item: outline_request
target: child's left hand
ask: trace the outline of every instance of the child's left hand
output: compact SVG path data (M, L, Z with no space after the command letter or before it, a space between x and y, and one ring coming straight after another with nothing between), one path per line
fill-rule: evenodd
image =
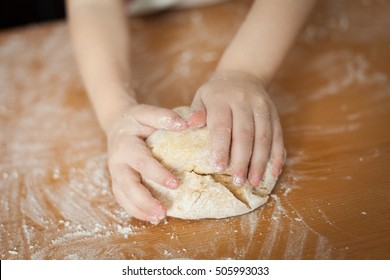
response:
M219 170L222 171L230 165L234 185L242 185L247 178L253 187L259 185L264 173L268 159L272 158L272 174L277 177L282 169L284 158L284 150L282 130L276 108L267 93L261 80L247 73L236 71L225 71L214 75L211 79L198 90L192 104L189 126L195 128L207 125L210 131L213 160Z

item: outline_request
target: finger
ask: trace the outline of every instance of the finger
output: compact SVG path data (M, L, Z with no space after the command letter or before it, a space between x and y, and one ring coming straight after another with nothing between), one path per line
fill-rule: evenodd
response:
M133 116L137 119L137 121L144 125L152 127L152 128L169 130L178 131L184 130L188 128L188 124L180 115L175 112L171 110L154 106L142 104L136 107L131 111Z
M128 195L128 194L125 193L124 188L123 186L117 186L113 185L113 190L115 197L118 202L124 209L130 215L140 220L147 221L152 222L150 223L156 224L160 221L159 217L163 217L162 215L157 217L150 214L149 212L142 209L135 205Z
M231 135L232 127L232 114L230 108L226 106L219 106L217 105L211 109L207 108L207 125L209 129L210 134L212 155L212 159L216 167L218 172L225 170L228 166L230 153Z
M122 160L128 164L135 170L143 176L159 184L167 187L171 189L177 189L179 185L179 180L170 172L159 163L153 156L151 152L143 140L137 137L131 137L127 140L128 142L128 147L133 147L135 148L126 150L122 156Z
M283 165L285 156L285 152L283 138L283 134L282 129L279 118L278 117L276 111L274 111L272 118L273 135L272 139L271 152L272 165L271 174L275 177L279 176L282 170Z
M205 126L206 124L206 109L199 95L196 95L191 105L191 111L190 116L188 120L188 123L191 128L200 128Z
M249 163L251 158L254 139L254 125L253 112L250 110L233 110L233 131L232 136L231 159L231 167L233 179L233 183L236 185L242 185L245 181L247 177Z
M155 199L147 188L141 183L139 174L137 173L128 166L124 164L117 164L112 173L112 176L116 179L112 181L115 182L116 197L120 202L121 206L130 213L138 219L147 220L153 223L155 223L162 219L166 216L166 210L159 201Z
M255 135L253 149L249 171L249 180L252 186L258 186L262 179L265 171L268 159L269 159L271 143L272 135L272 129L271 118L269 112L265 110L260 111L254 111L255 127Z

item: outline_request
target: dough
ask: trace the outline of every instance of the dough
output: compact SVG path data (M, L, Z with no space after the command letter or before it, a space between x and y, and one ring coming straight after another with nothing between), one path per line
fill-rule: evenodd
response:
M172 190L158 184L146 178L142 178L144 183L152 193L156 199L160 200L167 208L168 216L186 219L217 218L222 218L245 214L252 211L265 203L276 182L277 178L273 177L270 172L270 162L268 162L264 178L260 185L254 188L247 181L241 188L231 184L231 177L228 170L222 174L217 172L211 160L208 128L203 128L178 132L158 130L148 137L146 141L154 156L165 167L177 175L181 183L177 190ZM175 109L185 120L189 117L190 107L180 107Z

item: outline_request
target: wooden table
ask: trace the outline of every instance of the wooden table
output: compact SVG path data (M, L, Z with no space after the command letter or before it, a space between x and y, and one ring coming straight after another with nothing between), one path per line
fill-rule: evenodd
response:
M308 259L390 259L390 85L390 1L344 1L334 0L319 2L307 25L272 85L270 92L280 112L288 155L287 164L268 204L247 215L227 219L190 221L169 218L158 226L131 219L114 200L107 171L105 138L98 126L80 81L72 55L66 22L51 23L0 32L0 259ZM218 6L182 11L174 11L132 20L133 44L133 65L136 87L142 101L171 108L180 105L189 105L196 89L206 80L248 9L249 1L233 1Z

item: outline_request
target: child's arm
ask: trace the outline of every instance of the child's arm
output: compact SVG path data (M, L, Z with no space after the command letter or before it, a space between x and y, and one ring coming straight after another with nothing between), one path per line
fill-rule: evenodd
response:
M270 155L273 163L272 172L275 177L281 172L284 158L284 151L282 130L276 109L266 91L267 87L288 51L315 3L315 0L255 0L250 11L233 40L224 53L214 76L198 90L192 105L192 114L189 122L191 127L200 127L207 124L210 130L215 164L223 171L229 164L233 177L233 182L240 186L247 177L253 186L257 186L262 178L267 160Z
M136 98L135 94L131 89L131 74L129 65L130 61L130 47L129 49L130 38L127 28L127 24L121 1L117 0L67 0L67 6L68 18L72 41L76 58L82 78L88 94L95 110L100 124L105 131L109 130L110 123L121 115L121 111L130 103L136 103Z
M315 4L315 0L255 0L250 11L233 40L226 50L218 66L217 72L229 70L237 70L242 71L257 77L263 81L267 86L271 81L276 71L282 62Z
M130 57L129 53L130 47L129 43L130 39L123 7L120 0L68 0L67 5L70 29L76 57L84 83L100 124L107 136L108 144L108 164L112 179L112 184L114 195L123 208L134 217L156 223L166 215L166 210L150 193L141 183L139 173L162 185L172 188L178 188L178 181L176 177L161 166L152 156L143 139L157 129L181 130L187 128L187 123L171 110L145 105L137 104L136 96L131 86Z

